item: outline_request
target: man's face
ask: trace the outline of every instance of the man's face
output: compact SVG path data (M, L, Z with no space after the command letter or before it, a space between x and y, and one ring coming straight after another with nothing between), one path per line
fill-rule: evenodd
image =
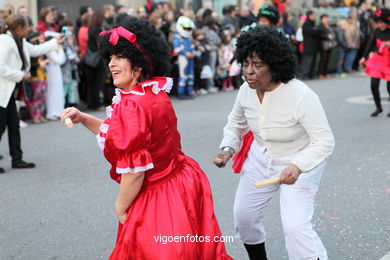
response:
M28 9L24 7L22 8L20 8L19 11L19 15L26 17L28 16Z

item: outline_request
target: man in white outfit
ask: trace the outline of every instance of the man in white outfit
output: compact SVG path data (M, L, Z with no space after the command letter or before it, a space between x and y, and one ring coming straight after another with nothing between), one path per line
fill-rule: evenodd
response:
M319 98L308 86L295 78L297 63L292 47L284 35L272 28L258 27L243 33L238 40L236 54L237 60L241 63L246 81L239 90L233 109L229 115L227 124L224 129L224 137L220 146L222 151L216 156L222 161L216 165L223 168L233 154L237 152L234 167L236 171L242 173L236 194L234 209L234 216L236 232L244 244L250 259L267 260L265 248L266 235L262 222L265 208L275 193L280 189L280 209L287 251L290 260L328 260L327 252L311 223L314 210L314 200L328 157L334 150L334 138ZM256 189L254 182L280 176L280 183Z

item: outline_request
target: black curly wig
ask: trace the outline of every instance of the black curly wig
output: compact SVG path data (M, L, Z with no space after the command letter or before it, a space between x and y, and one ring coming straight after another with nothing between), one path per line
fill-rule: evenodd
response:
M296 76L297 68L297 59L292 46L287 38L282 33L271 27L256 27L254 28L242 33L237 42L237 47L235 52L235 56L238 62L242 64L246 58L250 57L255 54L265 63L269 66L273 74L273 82L281 82L286 83Z
M121 26L136 35L136 43L143 49L141 50L123 37L119 37L119 41L116 45L112 45L109 41L111 33L105 34L98 37L98 43L100 54L108 64L111 55L121 55L127 58L135 68L142 68L142 78L145 80L156 76L166 76L169 72L171 67L170 64L170 58L169 47L165 39L157 29L147 21L141 20L134 17L129 17L122 20L120 24L117 24L117 27Z
M390 24L390 9L388 8L384 8L380 9L375 13L373 18L375 22L382 21L387 24Z

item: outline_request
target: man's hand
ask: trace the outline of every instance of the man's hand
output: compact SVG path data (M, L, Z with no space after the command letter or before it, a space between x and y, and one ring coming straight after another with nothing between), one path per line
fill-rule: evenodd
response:
M213 162L217 167L221 168L225 167L228 161L229 161L233 154L231 152L227 151L220 151L222 152L218 154L213 158Z
M296 165L292 164L291 164L283 170L280 176L280 183L285 184L294 184L302 172Z
M191 52L189 52L185 54L187 58L193 58L194 56L195 55Z

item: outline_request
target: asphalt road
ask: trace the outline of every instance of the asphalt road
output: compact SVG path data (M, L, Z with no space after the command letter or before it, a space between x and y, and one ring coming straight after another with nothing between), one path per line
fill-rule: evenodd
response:
M60 122L52 122L42 125L33 125L21 130L24 159L37 163L37 168L26 170L11 170L6 134L1 140L0 153L6 157L0 163L7 173L0 175L0 260L17 259L29 260L42 259L107 259L114 245L117 225L114 209L114 203L118 187L108 176L109 167L96 143L95 137L80 126L68 130ZM336 149L329 161L316 201L316 209L313 222L328 251L331 260L378 260L390 251L390 143L389 139L390 119L386 115L390 110L388 100L383 81L382 88L385 112L375 119L368 116L375 109L370 97L369 78L358 74L344 79L315 80L306 82L321 98L336 139ZM209 163L209 159L217 152L223 128L237 91L203 96L191 101L173 101L179 120L183 149L187 154L197 160L208 176L213 190L215 211L224 235L229 236L234 235L232 208L239 175L235 175L229 167L218 169ZM265 224L268 236L266 244L270 260L287 259L278 206L278 196L272 200L265 217ZM236 259L248 259L241 242L226 243L229 254ZM103 118L104 112L95 112L96 116Z

